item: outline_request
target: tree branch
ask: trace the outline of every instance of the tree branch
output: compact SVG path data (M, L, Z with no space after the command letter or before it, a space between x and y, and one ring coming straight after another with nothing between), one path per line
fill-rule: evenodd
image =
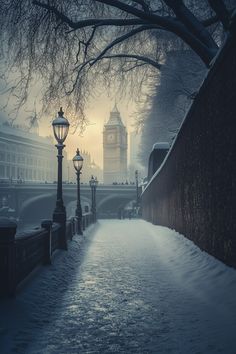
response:
M71 29L76 30L82 28L93 26L98 26L96 27L105 26L129 26L147 24L149 23L141 19L134 19L136 18L130 19L117 19L113 18L95 19L87 19L75 22L65 15L55 7L41 2L37 0L33 0L32 2L33 4L38 6L49 11L50 12L55 14L57 18L61 20L65 23L68 24Z
M161 70L162 66L162 65L152 59L141 55L131 54L113 54L115 55L104 56L99 60L104 59L121 58L126 58L135 59L139 61L142 61L150 65L156 69Z
M149 12L149 7L144 0L134 0L132 1L140 5L141 5L142 8L144 12Z
M178 22L175 18L173 22L173 18L169 16L161 16L157 15L152 12L148 12L148 13L138 9L130 5L124 3L118 0L93 0L100 3L106 4L109 6L114 7L134 16L145 21L150 24L156 24L165 28L169 26L175 26Z
M132 67L125 69L123 67L122 72L127 73L133 70L133 69L147 65L149 64L143 62L143 63L138 64L138 62L136 62Z
M174 12L178 19L182 20L181 21L186 27L192 33L201 41L208 47L213 49L217 51L218 47L207 30L205 28L203 24L199 21L197 19L193 14L184 4L182 0L164 0L164 1Z
M208 66L210 62L213 58L217 52L218 48L216 44L212 39L208 38L208 45L198 36L187 28L184 23L183 23L176 18L168 16L159 16L151 12L147 13L131 6L123 3L118 0L94 0L96 1L119 9L125 12L144 20L150 24L155 24L163 28L163 30L167 30L179 36L183 40L200 56L204 63ZM206 29L200 25L202 31L206 32ZM196 22L198 20L195 18ZM209 46L210 41L211 45Z
M149 12L148 13L116 0L94 0L94 1L114 7L139 18L127 19L88 19L75 22L62 13L53 6L41 2L37 0L33 0L33 4L42 7L55 14L60 19L69 25L74 30L90 26L115 26L144 25L152 25L174 33L187 43L200 57L207 66L213 58L217 51L218 47L208 46L203 42L193 33L187 29L187 27L176 18L168 16L159 16L153 13ZM202 28L206 31L203 25Z
M88 48L91 43L92 39L93 40L96 30L97 27L95 26L92 30L92 32L88 40L85 44L84 57L86 58L87 56Z
M158 70L161 70L162 66L161 64L157 62L150 58L141 55L131 54L112 54L114 55L110 55L94 58L92 58L81 64L74 69L74 71L78 69L77 75L75 81L71 90L67 92L67 95L69 95L74 91L78 81L81 73L84 69L85 67L89 65L91 67L90 68L95 65L98 61L105 59L124 58L130 59L134 59L138 61L140 61L153 67Z
M108 52L106 51L108 51L112 48L118 44L135 35L143 31L155 28L156 30L156 26L141 26L117 38L113 41L103 50L101 52L95 60L95 61L93 64L99 60L100 60L102 56Z
M207 27L212 25L218 22L219 20L219 19L218 15L214 15L216 16L213 16L209 18L202 21L201 22L205 28L206 27Z
M208 0L208 2L210 6L214 11L223 25L224 29L227 30L228 30L229 24L229 13L227 9L227 8L222 0Z
M99 55L98 57L94 58L92 58L81 64L73 70L78 69L79 69L78 74L80 74L84 68L88 65L91 67L97 63L99 61L103 59L122 58L129 58L134 59L145 62L146 63L152 66L156 69L161 70L162 66L161 64L157 62L152 59L141 55L131 54L127 54L123 53L125 54L117 54L102 56Z

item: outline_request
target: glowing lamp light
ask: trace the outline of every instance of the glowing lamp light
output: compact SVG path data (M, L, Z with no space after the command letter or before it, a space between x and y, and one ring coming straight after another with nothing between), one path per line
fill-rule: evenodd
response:
M68 134L69 129L69 125L70 125L67 119L63 116L64 114L63 110L62 112L62 107L61 107L59 112L58 113L58 117L54 119L52 123L54 135L58 143L59 144L63 144Z
M90 181L89 180L90 187L97 187L98 183L97 177L94 177L92 174Z
M94 187L95 185L95 179L93 175L92 174L90 181L89 180L90 187Z
M80 152L78 148L76 154L73 159L73 164L76 171L79 172L81 171L83 164L83 158L80 154Z

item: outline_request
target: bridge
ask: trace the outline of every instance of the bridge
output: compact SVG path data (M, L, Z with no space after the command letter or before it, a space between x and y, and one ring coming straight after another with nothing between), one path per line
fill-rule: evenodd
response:
M15 215L23 222L39 222L41 219L50 218L55 205L56 195L56 184L45 183L45 184L24 183L22 184L0 184L0 201L4 200L9 207L15 211ZM106 185L100 184L97 188L96 197L97 209L99 218L116 218L118 214L119 209L123 209L128 205L136 200L136 189L134 185ZM68 216L73 215L76 203L76 184L63 184L63 195L64 203L66 207ZM83 184L81 186L81 199L82 209L86 206L91 207L91 189L89 185Z

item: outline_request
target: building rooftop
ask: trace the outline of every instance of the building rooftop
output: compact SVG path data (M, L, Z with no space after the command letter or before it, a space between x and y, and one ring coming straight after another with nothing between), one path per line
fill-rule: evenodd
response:
M47 145L53 145L53 139L50 137L42 137L38 135L35 133L21 129L17 127L12 126L5 124L0 124L0 133L5 134L9 136L25 139L27 139L36 142L40 144Z

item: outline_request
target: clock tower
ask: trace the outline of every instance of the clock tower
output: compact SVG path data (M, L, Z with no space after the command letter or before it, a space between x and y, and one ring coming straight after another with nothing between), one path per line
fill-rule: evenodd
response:
M127 133L126 128L123 123L119 112L116 104L110 114L108 122L104 125L103 136L103 177L104 183L110 184L114 182L119 182L117 183L125 182L127 178Z

